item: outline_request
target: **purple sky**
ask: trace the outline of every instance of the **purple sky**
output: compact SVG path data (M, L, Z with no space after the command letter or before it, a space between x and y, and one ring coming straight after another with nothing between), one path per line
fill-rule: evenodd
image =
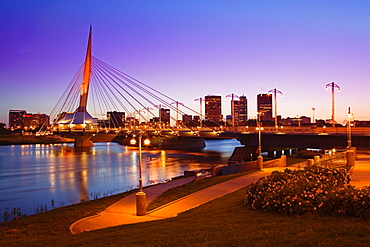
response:
M256 116L256 95L277 87L285 96L278 99L278 112L283 117L312 116L312 107L316 107L315 118L331 119L331 94L323 88L332 81L341 86L341 92L336 94L336 120L342 124L350 105L356 119L370 120L369 98L370 86L370 1L347 0L269 1L171 1L118 0L100 1L0 0L0 122L8 123L8 113L9 109L49 114L84 60L89 28L93 24L93 55L150 86L195 109L199 109L199 103L193 103L194 99L210 94L223 96L223 116L230 114L230 98L224 97L232 93L247 96L249 103L248 109L250 119Z

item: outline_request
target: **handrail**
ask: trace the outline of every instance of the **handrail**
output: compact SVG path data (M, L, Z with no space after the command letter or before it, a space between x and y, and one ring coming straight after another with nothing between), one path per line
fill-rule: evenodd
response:
M315 163L315 164L324 166L325 167L330 167L332 168L345 166L347 163L347 151L343 151L341 152L332 152L324 154L324 155L320 160L319 162Z

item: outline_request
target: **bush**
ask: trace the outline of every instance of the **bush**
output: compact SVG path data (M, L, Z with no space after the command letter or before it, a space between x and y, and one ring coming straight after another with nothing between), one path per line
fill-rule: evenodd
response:
M330 193L327 199L323 204L321 208L321 212L326 215L339 216L344 215L352 217L368 219L370 218L370 187L364 187L361 189L357 189L352 186L345 187L339 188L336 192Z
M287 169L283 172L274 171L270 176L259 179L258 181L248 186L245 200L245 204L251 208L261 210L268 212L278 212L290 215L302 215L308 213L318 213L324 215L336 216L345 215L353 217L370 218L370 188L366 187L359 189L349 185L350 178L345 169L341 168L326 168L319 166L314 166L301 170L294 171Z

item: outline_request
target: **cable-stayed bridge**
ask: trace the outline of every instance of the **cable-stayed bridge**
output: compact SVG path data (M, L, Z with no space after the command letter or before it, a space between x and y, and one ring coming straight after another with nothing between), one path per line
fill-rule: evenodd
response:
M78 71L50 114L53 120L53 131L62 135L74 138L76 147L84 147L93 145L90 139L92 135L102 130L109 131L113 129L121 134L132 135L143 134L147 136L173 136L190 137L217 136L217 133L209 129L200 129L192 130L181 125L179 117L195 115L201 116L201 114L180 102L130 76L102 61L92 56L92 27L90 31L84 65ZM203 146L205 141L186 139L187 145ZM175 113L175 117L170 114L170 110ZM199 125L194 122L194 126ZM110 119L107 118L110 113Z
M245 146L257 146L258 132L254 126L223 127L213 122L212 127L202 126L202 113L196 111L191 108L100 60L92 56L92 27L90 31L84 64L80 68L59 100L50 115L53 120L53 131L58 134L75 139L75 147L82 147L92 146L91 137L100 132L107 132L112 131L118 134L121 144L128 144L132 137L141 135L152 139L152 145L160 146L166 140L168 147L177 148L205 147L203 138L238 138ZM325 148L345 145L348 138L348 128L309 128L305 127L291 128L274 126L263 130L262 148L266 150L272 147L298 147L300 143L307 143L303 147ZM369 135L370 129L353 129L354 136L352 141L356 142L359 136L362 138L358 145L370 147ZM180 120L193 115L199 116L199 120L193 120L193 127L185 127ZM170 109L174 114L169 114ZM109 120L107 114L111 114ZM306 142L301 140L312 140Z

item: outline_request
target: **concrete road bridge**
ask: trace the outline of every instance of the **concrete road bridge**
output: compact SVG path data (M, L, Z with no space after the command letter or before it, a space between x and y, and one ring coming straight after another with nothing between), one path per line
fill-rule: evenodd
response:
M120 143L129 145L129 141L133 138L137 138L140 134L142 138L149 138L155 147L161 147L157 142L165 140L173 145L175 142L180 143L176 147L188 148L197 147L204 147L203 139L220 139L231 138L238 139L242 145L252 147L259 147L259 135L261 136L261 144L262 150L267 152L288 149L300 149L311 148L318 149L347 148L349 139L351 142L351 146L361 149L366 149L370 148L370 127L352 127L349 135L347 127L284 127L284 132L281 131L281 127L277 128L273 127L266 127L259 133L256 127L248 127L247 126L234 128L230 127L204 128L167 128L163 129L143 128L138 127L129 129L103 130L96 133L92 140L95 141L116 141ZM166 149L168 145L163 145L162 148ZM172 138L171 142L167 140Z

